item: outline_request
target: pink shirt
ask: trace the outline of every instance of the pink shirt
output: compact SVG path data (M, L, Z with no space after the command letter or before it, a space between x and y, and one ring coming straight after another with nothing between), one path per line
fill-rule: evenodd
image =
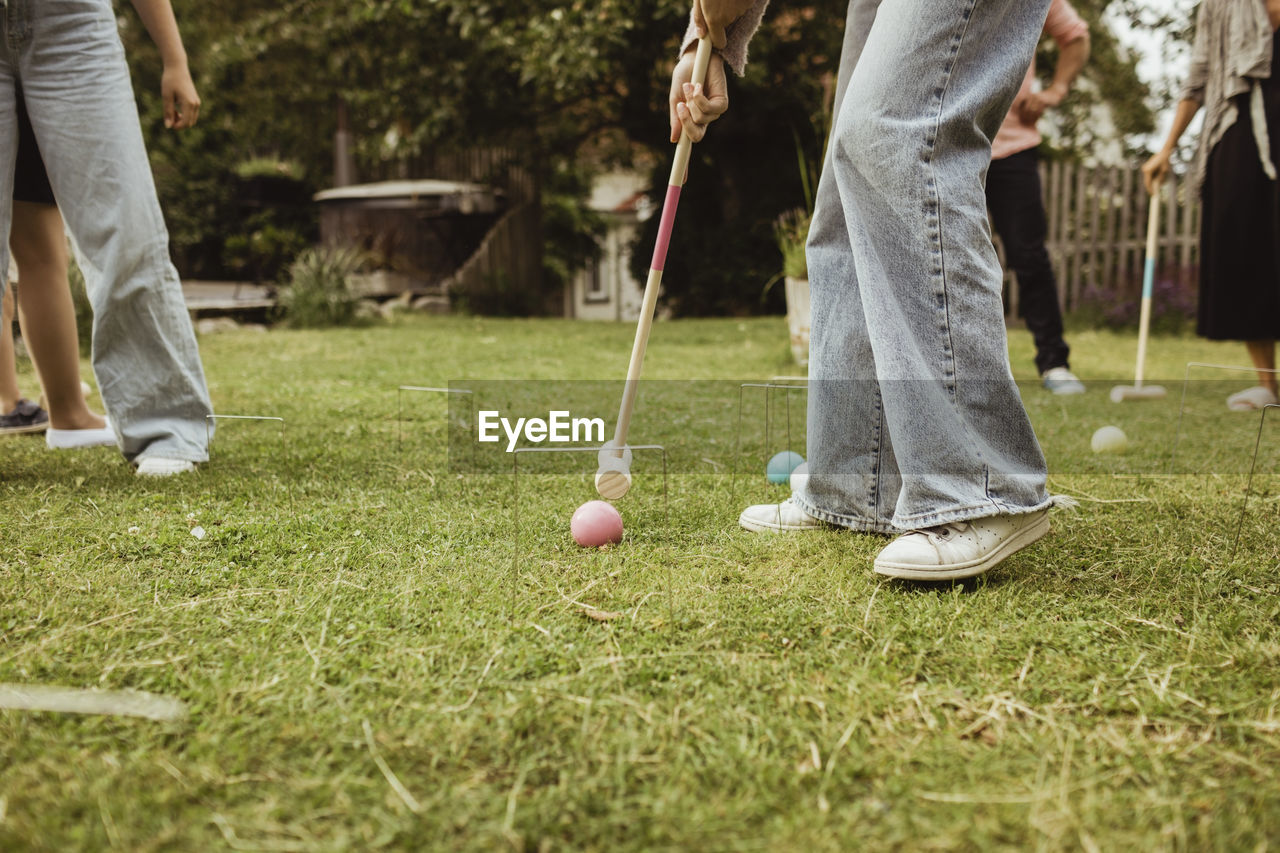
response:
M1010 110L992 143L992 159L1001 159L1036 146L1041 142L1041 136L1034 123L1024 122L1015 110ZM1052 0L1043 32L1054 39L1060 48L1086 35L1088 31L1087 25L1070 4L1065 0ZM1014 103L1029 95L1034 89L1036 67L1034 57Z

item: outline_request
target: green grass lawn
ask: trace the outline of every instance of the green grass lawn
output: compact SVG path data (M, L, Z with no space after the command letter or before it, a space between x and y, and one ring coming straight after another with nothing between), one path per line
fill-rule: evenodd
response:
M568 515L593 494L594 455L523 453L517 505L509 455L456 442L462 408L447 413L444 395L396 391L400 384L458 387L543 405L560 392L612 425L634 330L624 325L418 317L363 330L222 333L200 341L218 412L279 417L286 422L221 421L210 464L191 477L143 482L110 450L54 454L31 438L0 441L0 682L141 690L179 698L190 708L182 722L0 710L0 850L699 849L907 849L1264 850L1280 841L1280 557L1278 549L1280 418L1272 418L1243 515L1259 417L1227 414L1221 400L1251 377L1194 370L1182 405L1187 362L1241 363L1244 349L1187 338L1155 338L1147 371L1170 390L1166 400L1113 404L1105 392L1132 379L1134 336L1075 330L1073 366L1092 386L1084 398L1053 398L1035 385L1026 332L1010 333L1014 370L1051 465L1051 490L1079 498L1078 512L1054 512L1054 534L978 581L958 586L892 583L869 571L882 539L832 531L792 538L751 535L735 527L742 506L786 495L763 480L764 459L787 441L803 453L803 392L743 392L743 433L738 437L739 384L793 374L781 318L660 323L651 340L645 377L670 381L644 387L631 441L667 447L666 497L658 454L637 454L635 489L618 504L628 525L622 545L597 552L578 549L568 537ZM1123 456L1093 455L1088 437L1105 423L1123 427L1132 443Z

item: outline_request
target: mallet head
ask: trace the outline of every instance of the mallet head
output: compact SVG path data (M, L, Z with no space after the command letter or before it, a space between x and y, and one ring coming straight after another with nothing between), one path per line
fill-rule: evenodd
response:
M595 477L595 484L598 494L606 500L615 500L625 495L631 487L630 465L633 455L630 447L624 447L621 456L618 453L613 439L604 444L598 454L598 468Z
M619 467L598 470L595 476L595 486L599 495L606 500L615 500L625 496L631 486L631 477L629 471Z

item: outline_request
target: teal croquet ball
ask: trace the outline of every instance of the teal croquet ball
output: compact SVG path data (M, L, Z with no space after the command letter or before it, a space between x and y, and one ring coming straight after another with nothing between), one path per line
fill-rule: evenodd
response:
M792 451L784 451L776 454L767 462L766 473L768 481L773 484L787 484L793 471L805 461L803 457Z

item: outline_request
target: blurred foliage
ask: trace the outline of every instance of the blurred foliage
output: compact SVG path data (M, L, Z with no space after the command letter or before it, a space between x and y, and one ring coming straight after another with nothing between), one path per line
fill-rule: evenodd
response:
M1190 266L1176 270L1173 276L1165 276L1153 281L1149 331L1156 334L1177 335L1193 331L1197 322L1199 267ZM1093 285L1086 287L1079 304L1072 313L1072 322L1088 328L1104 328L1129 331L1137 329L1140 321L1141 303L1141 282L1133 281L1114 289L1104 290Z
M1116 0L1071 0L1072 5L1089 25L1091 48L1089 60L1067 99L1041 124L1044 131L1052 124L1055 130L1045 148L1049 156L1075 161L1091 161L1100 149L1119 140L1124 160L1133 160L1146 149L1145 139L1155 128L1154 114L1149 101L1150 90L1138 77L1135 57L1125 50L1104 17ZM1037 50L1037 76L1047 84L1057 61L1057 44L1050 38L1043 38Z
M805 248L812 214L804 209L795 208L780 215L775 222L775 238L782 256L782 271L777 275L798 279L807 279L808 274Z
M600 253L600 242L606 235L605 219L582 202L591 192L591 172L578 165L562 162L549 176L542 190L542 223L545 245L543 260L544 288L555 291L561 287L570 285L576 272L597 259Z
M228 267L236 272L240 278L257 282L273 281L299 253L309 245L309 241L296 230L278 227L269 215L258 214L251 218L249 225L254 230L233 235L226 240L225 251Z
M87 357L91 354L93 322L93 310L88 296L84 274L73 256L68 261L68 286L73 301L79 350L82 356Z
M280 294L279 307L290 326L301 328L319 328L356 325L358 321L357 305L360 301L350 284L350 277L368 267L370 260L369 255L357 249L348 248L318 247L303 250L289 267L286 285Z
M775 232L775 223L784 210L808 209L804 164L821 164L830 102L842 42L846 3L829 0L802 3L795 0L773 0L762 27L753 40L745 77L730 79L730 111L695 148L687 184L682 195L663 278L664 297L678 315L778 313L785 309L783 289L766 287L784 265ZM644 138L661 154L653 173L654 203L660 208L670 166L666 101L672 56L660 64L654 80ZM657 229L657 216L647 221L633 258L633 273L643 281L643 273Z
M496 144L519 149L550 195L546 201L547 275L565 280L588 256L596 224L569 209L585 201L588 184L583 179L567 190L555 184L568 169L581 177L607 165L651 169L659 200L669 163L666 96L670 71L687 20L688 0L511 0L500 4L467 0L290 0L270 4L257 0L173 0L203 104L200 125L180 134L162 129L158 57L132 9L122 4L119 18L178 267L187 277L223 277L265 226L245 215L236 164L289 162L309 192L330 182L338 99L347 105L358 174L389 174L391 166L433 152ZM753 42L747 75L731 82L732 111L696 151L664 278L666 300L680 314L744 313L781 310L781 292L760 298L762 287L782 266L773 226L781 212L806 205L796 149L811 163L822 162L824 111L838 62L846 4L843 0L773 0L764 26ZM1095 143L1099 127L1089 107L1106 102L1120 134L1141 134L1152 126L1143 88L1100 18L1108 5L1140 0L1079 0L1078 7L1091 24L1095 55L1084 75L1093 85L1080 88L1064 111L1057 155L1079 158ZM643 266L653 242L654 217L633 254ZM1051 74L1053 47L1044 46L1041 74ZM276 232L302 229L274 221Z

